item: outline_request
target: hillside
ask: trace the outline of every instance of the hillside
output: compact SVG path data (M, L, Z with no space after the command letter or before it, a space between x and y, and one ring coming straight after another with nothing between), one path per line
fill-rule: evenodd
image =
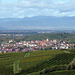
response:
M17 75L27 75L28 74L33 75L37 75L41 73L42 74L43 72L43 75L46 73L48 73L46 72L47 70L49 71L47 72L52 74L52 72L50 72L51 68L50 67L62 65L67 65L72 61L75 56L75 50L69 50L70 53L65 53L64 50L45 50L41 51L31 51L29 56L25 56L25 53L24 52L16 53L12 53L0 54L0 74L3 75L1 74L6 75L14 75L13 72L14 74L13 70L13 66L12 66L14 61L17 59L21 60L20 61L20 64L19 65L21 69L21 72ZM53 71L53 74L54 74L55 71ZM58 70L59 72L59 69Z
M25 41L23 40L27 41L36 40L44 40L48 38L49 40L53 39L51 40L56 39L58 39L68 41L68 43L75 43L75 34L65 33L54 33L52 34L48 33L50 34L47 33L45 34L35 34L26 36L21 39L20 37L20 39L16 39L17 41L21 40Z
M23 58L25 53L24 52L16 53L12 53L0 54L0 74L8 75L9 74L13 74L13 66L12 66L14 61L17 59L24 58L20 60L20 66L22 69L23 70L24 70L39 63L55 55L63 52L64 51L59 50L55 51L57 50L51 50L53 51L47 50L49 51L40 51L30 52L30 56Z

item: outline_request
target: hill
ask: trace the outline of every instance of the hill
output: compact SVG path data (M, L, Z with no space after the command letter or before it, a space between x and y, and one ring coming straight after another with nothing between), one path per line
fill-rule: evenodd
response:
M38 74L42 75L46 74L44 75L52 74L50 75L54 74L61 75L59 74L63 72L65 75L65 71L67 68L67 64L68 66L70 62L71 63L75 56L75 50L69 50L68 49L69 53L65 53L65 51L63 50L46 50L40 51L40 50L38 51L31 51L29 56L25 57L25 53L23 52L16 53L12 53L0 54L0 74L3 75L1 74L6 75L14 75L13 68L13 62L17 59L21 60L20 61L20 64L19 65L21 69L21 72L17 74L20 75L38 75ZM68 69L67 73L71 73L69 74L73 75L72 72L73 72L74 74L75 70L71 71L69 70L72 69L74 68L74 66L71 68L69 65L68 67L69 71Z
M24 58L20 60L20 68L21 66L22 70L26 70L26 69L39 63L51 57L52 57L57 54L63 53L63 51L59 50L51 50L53 51L48 50L46 51L38 51L32 52L34 51L30 52L30 56L23 58L25 53L23 52L16 53L12 53L0 54L0 75L4 74L3 75L13 74L14 73L13 70L13 62L17 59Z

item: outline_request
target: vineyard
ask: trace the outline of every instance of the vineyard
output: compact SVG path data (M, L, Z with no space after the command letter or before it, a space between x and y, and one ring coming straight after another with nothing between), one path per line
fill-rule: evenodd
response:
M65 53L64 50L46 50L40 51L41 50L37 51L32 51L28 54L25 55L25 52L13 53L0 54L0 75L14 75L13 66L14 61L18 59L19 59L20 62L19 63L20 69L21 67L21 72L17 74L20 75L27 75L28 74L33 75L34 72L37 72L35 73L42 71L42 73L45 69L49 68L48 69L50 68L51 70L51 67L56 66L63 65L67 65L74 59L75 55L75 50L67 50L71 53ZM36 73L35 75L37 75Z
M22 53L12 53L0 54L0 75L4 75L13 74L13 63L15 60L20 58L23 57L24 53L20 52Z
M72 61L75 56L75 54L68 54L62 53L64 54L59 54L52 58L50 58L34 66L33 66L25 71L25 73L28 73L37 72L44 69L44 68L51 67L55 65L67 65Z
M30 52L30 56L24 58L20 60L20 67L24 70L25 68L25 70L30 67L34 65L39 63L40 62L44 61L44 60L49 58L55 55L63 52L64 51L58 50L59 51L53 50L51 51L49 50L45 51L38 51L32 52L34 51ZM3 75L13 74L14 73L13 70L13 63L16 59L20 59L20 58L24 57L25 52L21 52L17 53L12 53L0 54L0 75L4 74Z
M61 71L51 72L43 74L40 75L75 75L75 70L67 70L65 71ZM37 74L30 74L33 75L39 75Z

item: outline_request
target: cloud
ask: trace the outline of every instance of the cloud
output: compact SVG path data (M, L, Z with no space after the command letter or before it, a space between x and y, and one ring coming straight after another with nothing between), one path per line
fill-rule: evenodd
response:
M12 3L12 0L10 0L10 2L3 3L5 2L2 3L2 0L0 0L0 4L1 2L0 7L0 17L5 18L11 18L9 17L17 18L30 17L37 16L41 15L39 16L55 16L59 17L64 16L75 16L75 1L73 0L14 0Z

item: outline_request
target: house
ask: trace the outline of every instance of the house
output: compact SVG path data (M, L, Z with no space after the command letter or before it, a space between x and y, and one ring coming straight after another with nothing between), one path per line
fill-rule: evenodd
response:
M9 40L9 43L13 42L13 40Z

